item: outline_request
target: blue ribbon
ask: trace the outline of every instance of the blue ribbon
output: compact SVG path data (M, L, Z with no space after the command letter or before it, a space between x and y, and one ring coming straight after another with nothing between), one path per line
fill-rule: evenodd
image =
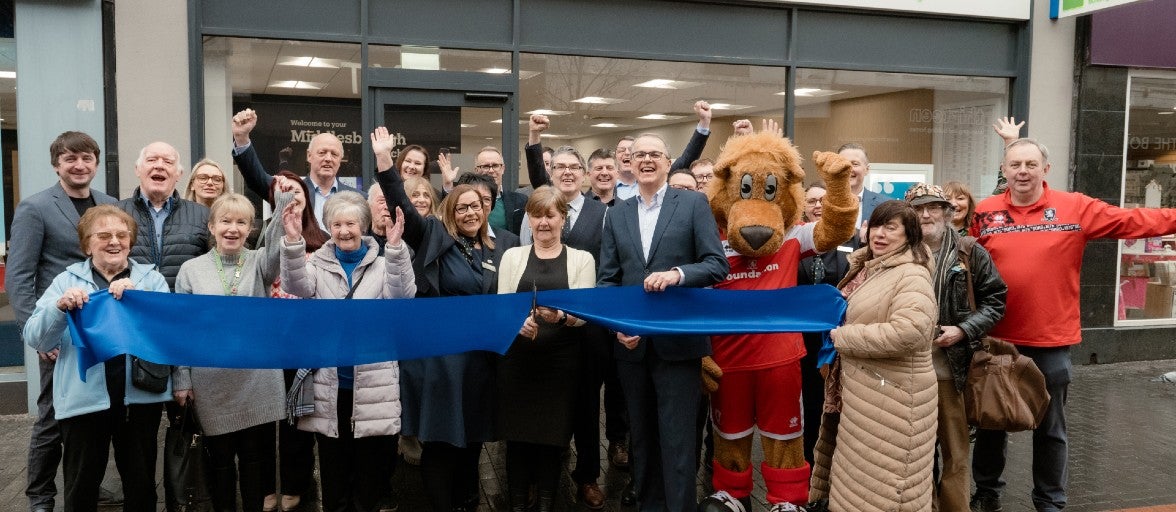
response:
M480 350L506 353L531 307L532 293L387 300L301 300L160 293L129 290L117 301L107 291L96 292L84 308L69 312L69 327L83 376L88 368L117 355L130 354L161 364L226 368L308 368L346 366L393 360L406 360ZM823 332L838 326L847 306L839 292L828 284L762 291L738 291L673 287L662 293L646 293L639 287L616 287L538 292L538 304L567 311L573 315L630 335L705 335L783 332Z

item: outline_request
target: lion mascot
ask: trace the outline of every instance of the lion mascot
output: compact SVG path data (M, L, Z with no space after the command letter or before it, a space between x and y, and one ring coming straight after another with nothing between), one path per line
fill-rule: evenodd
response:
M721 151L707 194L720 230L730 266L729 276L714 288L745 290L777 289L796 285L800 259L830 250L852 237L859 202L849 189L850 163L833 152L814 152L814 162L827 186L820 221L799 225L804 196L801 156L789 140L773 129L759 132L732 136ZM714 429L713 485L716 492L699 503L699 512L750 512L750 495L753 487L751 461L753 433L759 431L765 459L761 466L771 512L798 510L807 503L810 467L804 459L800 359L806 354L801 333L712 336L713 362L704 360L704 381L711 394L711 417ZM781 304L777 307L804 307L799 304Z

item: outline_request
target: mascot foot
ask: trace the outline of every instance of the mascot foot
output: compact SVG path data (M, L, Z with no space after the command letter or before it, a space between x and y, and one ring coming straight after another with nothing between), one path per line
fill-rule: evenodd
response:
M809 503L804 509L808 512L828 512L828 499L821 499Z
M799 507L790 503L784 502L786 503L779 503L772 506L769 510L769 512L806 512L806 509L803 507Z
M751 512L750 497L745 497L738 500L725 491L719 491L703 499L698 505L697 512Z

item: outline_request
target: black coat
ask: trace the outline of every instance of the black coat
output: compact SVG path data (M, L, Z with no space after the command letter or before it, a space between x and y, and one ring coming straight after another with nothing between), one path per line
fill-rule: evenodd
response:
M959 326L965 333L965 340L943 349L957 388L962 391L966 382L968 370L974 351L980 348L980 341L1003 317L1006 305L1007 287L992 261L990 254L973 240L970 258L970 267L977 311L971 311L968 299L967 274L962 265L957 264L964 258L958 248L961 238L952 229L948 229L943 248L949 251L942 267L947 268L943 286L937 291L939 310L939 326Z
M131 248L130 257L138 262L155 265L157 270L166 278L169 288L174 289L175 280L181 265L190 259L204 254L210 250L210 234L208 229L209 209L201 204L183 199L176 192L172 193L173 209L163 223L161 250L156 250L156 238L153 219L144 201L140 190L137 186L131 197L118 202L118 206L133 217L137 225L137 235L135 245Z

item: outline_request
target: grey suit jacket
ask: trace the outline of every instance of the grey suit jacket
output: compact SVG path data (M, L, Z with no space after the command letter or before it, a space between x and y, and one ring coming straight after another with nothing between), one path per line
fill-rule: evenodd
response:
M682 286L695 287L712 286L726 277L729 267L720 241L718 229L704 194L668 188L654 230L649 259L645 258L641 242L638 214L639 194L609 209L602 239L597 286L641 286L647 274L678 268L685 274ZM710 355L709 336L654 337L644 338L633 351L616 342L613 355L623 361L642 361L648 349L663 360L685 360Z
M11 228L10 245L6 269L6 284L18 327L22 329L34 310L36 302L57 275L64 271L67 266L85 259L78 237L77 228L80 217L72 202L60 184L56 184L21 201L16 208ZM90 190L97 205L115 203L116 199L97 190Z

